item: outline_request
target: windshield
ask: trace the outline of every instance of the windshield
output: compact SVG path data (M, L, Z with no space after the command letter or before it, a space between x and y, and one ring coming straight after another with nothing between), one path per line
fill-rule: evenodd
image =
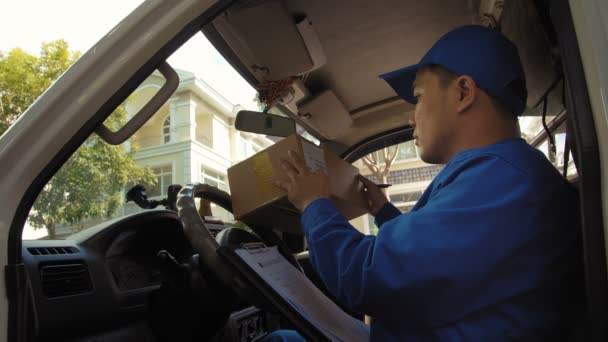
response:
M168 63L176 69L181 82L176 92L148 122L126 142L119 146L109 146L94 134L87 140L43 189L30 212L23 235L24 239L48 238L61 239L110 219L134 213L143 210L133 203L125 201L125 194L135 184L145 184L148 199L159 200L166 198L169 184L205 183L230 192L230 183L226 173L229 167L273 144L277 139L263 135L237 131L234 126L235 115L240 109L258 110L262 108L255 91L214 48L202 34L198 33L168 59ZM71 46L71 40L58 40L44 44L38 53L15 49L0 52L0 71L3 112L8 120L0 121L0 133L81 55ZM386 192L390 199L404 212L410 209L440 167L421 164L414 145L410 142L371 155L355 163L364 175L377 182L393 184ZM164 83L164 77L155 71L115 111L105 123L115 129L139 111ZM541 130L539 116L522 120L522 127L529 140ZM364 217L353 223L359 230L371 233L375 231L373 220L369 217ZM212 204L212 213L226 221L233 220L231 214ZM556 138L558 145L563 146L563 134ZM141 2L129 2L130 10ZM83 45L82 51L90 47L91 43ZM549 119L555 115L555 110L550 111ZM112 28L106 24L105 33Z
M238 110L261 110L256 91L227 63L202 34L198 33L169 58L168 62L178 73L180 83L177 90L155 115L126 142L118 146L110 146L94 134L79 148L46 185L38 197L30 213L23 235L23 239L64 239L75 233L112 219L144 210L132 202L125 202L125 193L136 184L143 184L149 200L160 200L167 197L168 186L172 184L205 183L230 193L227 168L273 144L276 139L264 135L237 131L233 125ZM106 125L115 130L119 128L142 108L166 81L160 72L153 72L114 112L106 121ZM211 214L227 222L234 219L230 213L211 203ZM73 53L66 64L66 68L77 59L79 53Z

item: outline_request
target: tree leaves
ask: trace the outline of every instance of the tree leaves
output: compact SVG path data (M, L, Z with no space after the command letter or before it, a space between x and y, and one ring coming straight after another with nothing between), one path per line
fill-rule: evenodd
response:
M31 225L35 227L51 227L58 223L74 225L88 218L110 217L124 204L122 190L129 184L141 183L152 184L157 180L150 170L139 167L133 160L136 149L127 150L124 145L116 146L107 144L98 135L92 135L69 159L47 185L36 201L29 217ZM126 111L122 105L105 121L117 126L123 124L126 120Z
M48 43L43 43L39 57L30 54L19 48L13 49L6 54L0 51L0 136L48 87L80 57L80 52L70 52L66 40L58 40Z
M36 228L46 227L49 231L49 236L54 237L55 226L60 223L74 225L87 218L109 217L123 205L122 191L128 184L141 183L154 184L155 178L150 170L139 167L132 159L137 148L133 147L128 149L123 146L111 146L93 133L85 142L69 159L45 186L34 204L29 216L29 223ZM62 39L48 43L43 43L39 57L32 55L18 48L12 50L6 54L0 52L0 134L4 132L42 93L78 59L81 53L69 51L67 42ZM128 118L124 105L120 105L105 121L106 125L114 129L122 127Z

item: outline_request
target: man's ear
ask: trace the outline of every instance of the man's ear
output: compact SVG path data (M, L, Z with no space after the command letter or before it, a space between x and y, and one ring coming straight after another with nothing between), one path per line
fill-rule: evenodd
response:
M457 112L460 113L464 112L472 106L476 99L477 93L477 87L475 81L469 76L464 75L458 77L456 81L456 87L458 97Z

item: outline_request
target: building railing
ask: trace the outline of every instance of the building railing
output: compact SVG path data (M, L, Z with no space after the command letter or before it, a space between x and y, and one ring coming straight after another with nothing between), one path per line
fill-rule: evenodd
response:
M159 135L157 136L148 136L138 137L131 139L131 143L136 145L141 148L154 147L159 145L163 145L163 137Z
M140 148L147 148L156 147L172 143L178 142L174 138L164 143L164 137L159 135L157 136L151 136L137 137L131 140L131 143L136 145ZM195 141L209 148L213 149L213 142L211 138L205 136L201 136L197 135Z
M205 136L199 135L197 135L195 140L204 145L212 149L213 149L213 140L210 138Z

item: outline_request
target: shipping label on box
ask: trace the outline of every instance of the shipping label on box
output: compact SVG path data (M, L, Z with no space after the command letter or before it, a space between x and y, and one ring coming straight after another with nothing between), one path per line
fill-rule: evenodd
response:
M302 141L303 158L305 163L311 172L316 172L320 170L327 175L327 168L325 160L325 155L324 150L307 141Z

